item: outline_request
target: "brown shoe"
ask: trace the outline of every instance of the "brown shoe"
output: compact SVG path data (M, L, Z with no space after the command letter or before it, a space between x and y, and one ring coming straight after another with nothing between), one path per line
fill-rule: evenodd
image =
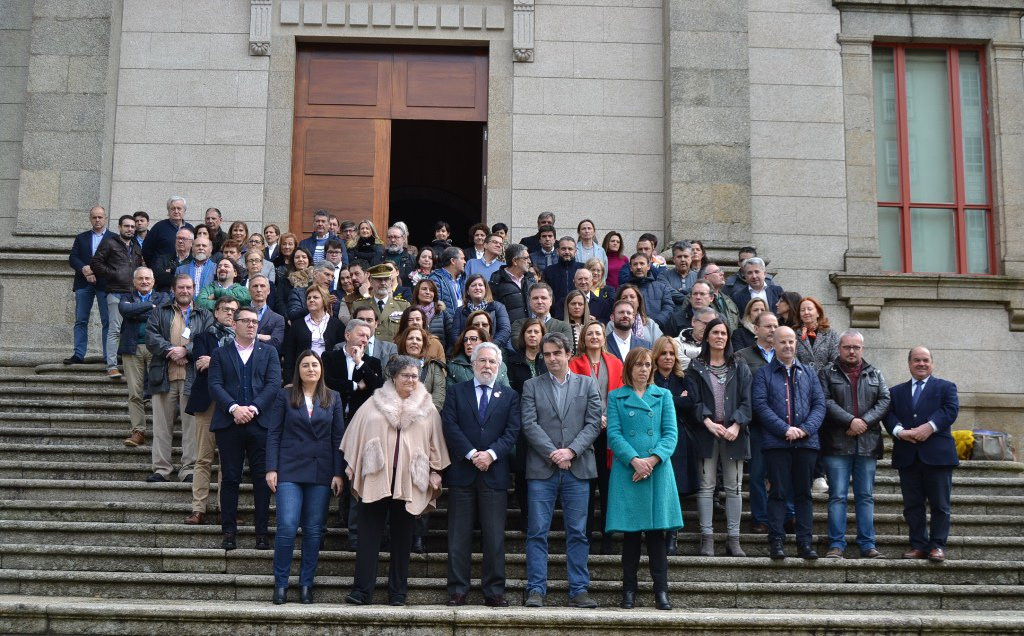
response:
M843 559L844 555L843 550L837 547L831 547L827 552L825 556L826 559Z
M767 524L759 523L752 525L751 532L755 534L768 534L769 528Z
M122 374L117 367L113 367L108 369L106 373L107 377L114 380L122 379Z
M201 512L194 512L184 519L184 523L190 525L203 525L205 521L205 514Z
M495 596L485 598L484 603L485 606L498 608L509 607L509 604L507 600L504 596L499 594Z
M467 601L466 594L461 594L455 593L451 594L447 605L453 607L458 606L462 606L466 605Z
M139 431L134 431L129 437L123 440L124 446L129 447L137 447L145 445L145 437L143 433Z
M903 553L902 558L905 559L924 559L928 558L928 554L923 550L917 549L915 548Z
M934 562L940 562L944 561L946 557L943 548L936 547L929 552L927 557L929 561Z

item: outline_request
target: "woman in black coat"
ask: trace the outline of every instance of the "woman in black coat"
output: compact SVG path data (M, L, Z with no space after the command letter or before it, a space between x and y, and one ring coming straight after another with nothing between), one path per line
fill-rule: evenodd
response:
M344 340L345 325L336 317L329 314L328 306L330 295L325 287L317 285L311 285L306 292L306 303L308 314L303 318L294 320L286 335L283 348L284 364L282 368L285 382L291 382L290 372L295 369L298 353L310 349L319 355L326 351L332 351L335 345Z
M546 330L542 321L536 317L525 320L519 333L522 351L503 350L509 383L514 390L521 395L526 381L547 372L540 349L540 341ZM526 533L527 523L527 486L525 476L525 471L527 452L527 443L524 435L520 434L516 443L516 451L511 467L514 474L515 494L520 511L520 522L522 531Z
M676 447L671 458L677 490L680 499L697 491L699 486L698 457L695 448L692 430L692 413L695 406L693 389L686 376L673 338L662 336L652 346L652 355L655 364L654 375L654 384L669 391L672 395L676 413L678 433ZM666 545L669 556L674 555L678 553L676 532L666 532Z
M302 548L300 572L300 603L313 603L312 588L318 561L322 531L331 492L338 496L341 488L344 465L340 447L345 425L340 395L324 385L321 358L313 352L305 349L298 357L297 365L290 380L291 387L279 391L273 411L267 416L266 479L271 491L275 493L277 512L273 569L275 579L274 604L285 603L297 527L302 525Z

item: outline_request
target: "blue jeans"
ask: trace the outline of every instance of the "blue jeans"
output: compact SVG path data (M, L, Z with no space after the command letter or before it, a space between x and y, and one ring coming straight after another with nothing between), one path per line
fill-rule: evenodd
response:
M563 510L566 539L567 570L569 586L569 597L573 598L587 591L590 581L587 563L589 552L589 544L586 534L586 522L590 489L589 480L578 479L569 470L558 470L548 479L527 479L529 515L526 546L527 568L527 594L534 592L546 597L548 560L548 536L557 498L561 500Z
M312 586L317 568L322 534L330 491L330 486L309 483L279 482L276 490L277 522L275 537L273 568L276 587L287 587L297 528L301 522L302 532L302 546L299 582L300 586Z
M759 425L752 429L750 436L751 456L748 463L749 477L749 498L751 514L755 524L768 524L768 495L765 483L767 476L767 469L762 452L762 433ZM796 517L792 497L786 500L786 518L790 519Z
M98 290L91 284L75 291L75 308L74 341L74 356L84 359L87 350L88 340L88 324L93 302L97 300L102 326L102 342L104 358L106 359L107 349L107 338L109 326L108 308L105 291Z
M853 455L822 456L829 483L828 514L828 530L830 547L845 550L847 544L845 537L847 521L847 501L850 482L852 476L855 504L857 532L857 542L862 552L875 548L875 533L873 521L874 506L873 491L877 462L875 458Z

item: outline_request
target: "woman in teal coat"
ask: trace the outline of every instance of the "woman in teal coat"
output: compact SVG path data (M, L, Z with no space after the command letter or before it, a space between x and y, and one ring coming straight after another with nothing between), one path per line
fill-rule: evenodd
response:
M608 445L614 456L609 479L609 508L606 520L606 532L623 532L623 594L621 608L634 608L641 547L641 533L645 533L656 607L663 610L672 609L667 594L668 565L664 532L682 528L683 522L671 461L678 437L675 410L671 392L652 384L654 367L650 350L638 348L628 352L623 367L623 386L608 394L607 431Z

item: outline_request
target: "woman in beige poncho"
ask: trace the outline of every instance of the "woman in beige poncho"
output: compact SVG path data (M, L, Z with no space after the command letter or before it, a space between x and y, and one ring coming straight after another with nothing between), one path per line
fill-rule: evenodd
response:
M405 605L414 517L434 508L441 489L441 471L450 464L439 415L428 393L419 380L419 361L406 355L396 355L386 364L387 381L356 413L347 427L341 445L353 491L359 498L359 535L353 591L344 600L357 606L372 602L381 541L387 524L390 528L389 605Z

